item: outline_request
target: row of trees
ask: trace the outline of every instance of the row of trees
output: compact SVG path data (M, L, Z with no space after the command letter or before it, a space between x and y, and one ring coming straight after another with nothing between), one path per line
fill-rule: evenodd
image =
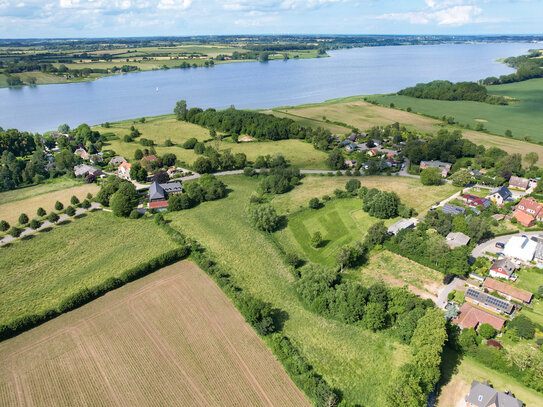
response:
M473 82L463 82L453 83L449 81L438 80L427 83L420 83L413 87L406 88L398 92L398 94L417 98L456 101L474 101L491 103L496 104L507 104L506 98L488 95L486 87Z

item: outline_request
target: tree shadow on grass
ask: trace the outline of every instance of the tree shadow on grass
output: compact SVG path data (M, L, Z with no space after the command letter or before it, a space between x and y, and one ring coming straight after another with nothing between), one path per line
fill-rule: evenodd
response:
M281 216L279 216L278 222L276 228L275 227L274 231L279 231L285 229L288 225L288 220L287 216L283 215Z
M85 217L88 215L85 213L81 213L79 214L74 216L74 219L80 219Z
M439 396L444 386L446 386L458 372L458 368L462 361L463 357L461 353L453 349L449 346L445 346L442 357L442 362L440 367L441 371L441 376L436 388L435 392L437 396Z
M2 245L0 245L0 248L8 248L13 246L13 243L11 242L7 242L9 243L6 243Z
M57 225L61 226L64 225L70 224L72 221L70 219L66 219L62 221L57 223Z
M21 240L25 241L33 239L36 236L33 234L29 234L27 235L26 235L22 237L21 236Z
M46 233L52 230L53 228L52 226L48 226L48 227L43 228L39 230L39 233Z
M282 331L285 323L289 320L289 315L286 311L278 309L273 309L272 312L272 316L274 324L276 328L276 331Z

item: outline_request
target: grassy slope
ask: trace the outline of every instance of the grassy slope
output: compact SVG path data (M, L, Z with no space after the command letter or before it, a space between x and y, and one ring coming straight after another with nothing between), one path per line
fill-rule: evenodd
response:
M475 127L478 119L485 120L484 125L491 133L503 135L508 128L513 132L513 137L521 139L528 135L533 141L543 141L541 130L543 123L543 116L540 111L543 103L543 79L535 79L527 81L488 87L489 93L508 96L520 100L505 106L493 105L475 102L440 101L423 99L418 99L405 96L387 95L371 96L381 104L386 105L393 103L398 107L403 109L410 107L416 112L439 117L443 115L452 116L461 123Z
M0 205L7 203L25 199L44 194L57 191L75 186L79 186L83 184L80 179L63 177L54 179L53 182L38 185L0 193Z
M12 224L16 223L20 214L25 212L30 219L37 216L36 212L39 207L43 208L48 212L54 209L56 201L62 202L66 208L70 203L70 198L74 195L78 197L80 201L84 200L88 193L96 194L100 188L95 184L86 184L69 187L61 189L63 185L70 185L69 182L57 184L46 184L28 188L24 190L6 192L2 194L10 194L4 197L0 195L0 213L0 219L5 220ZM8 199L8 203L1 203L1 202ZM45 187L51 187L52 192L48 192L49 188ZM56 187L60 188L55 191Z
M117 276L125 270L175 247L164 232L151 221L114 218L113 214L99 211L68 223L33 235L31 239L21 240L0 249L3 267L0 276L1 295L0 300L0 323L25 314L38 312L57 305L61 299L84 288L98 283L112 276Z
M279 257L278 250L266 236L250 227L246 218L246 209L249 197L258 185L255 180L239 176L222 178L232 191L226 199L205 203L191 210L169 214L165 217L172 220L172 225L200 242L214 254L216 260L235 277L237 284L289 314L284 327L285 332L301 348L303 353L332 386L340 389L350 401L364 405L383 405L385 394L390 385L391 372L406 359L405 348L393 342L383 333L374 334L355 326L349 326L317 316L303 308L297 297L293 284L293 278Z
M194 137L201 141L209 140L212 146L216 145L210 139L208 130L200 126L184 122L177 121L173 115L146 118L146 123L140 123L135 120L128 120L111 124L111 128L93 127L102 133L113 132L118 136L119 140L112 140L109 145L103 148L111 149L128 159L132 159L136 150L145 148L137 142L126 143L122 140L124 135L130 133L130 128L133 124L142 134L140 138L152 139L158 145L154 148L161 155L167 152L174 153L181 160L191 164L197 157L193 150L185 150L180 146L188 139ZM229 150L233 153L242 152L246 154L249 160L253 160L260 155L281 153L294 165L302 168L319 169L326 169L326 153L314 149L312 145L299 140L286 140L271 142L259 142L235 143L225 140L219 144L222 151ZM171 147L165 147L164 143L168 138L176 145Z

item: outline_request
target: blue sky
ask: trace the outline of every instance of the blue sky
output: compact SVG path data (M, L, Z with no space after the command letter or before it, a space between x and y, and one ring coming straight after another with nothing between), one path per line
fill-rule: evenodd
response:
M0 0L0 38L56 37L146 36L167 35L324 33L343 34L543 34L543 0L300 0Z

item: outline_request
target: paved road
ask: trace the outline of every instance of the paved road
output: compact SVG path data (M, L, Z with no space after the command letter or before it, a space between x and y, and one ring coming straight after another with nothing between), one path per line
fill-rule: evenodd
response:
M495 246L496 243L499 242L507 243L512 236L518 236L525 235L529 237L534 236L538 236L543 233L542 231L538 231L534 232L526 232L512 233L511 235L507 235L494 238L483 242L476 246L472 252L472 256L475 258L484 255L485 250L491 252L501 251L502 249L497 250Z
M53 225L53 224L46 220L41 225L38 229L27 228L22 231L20 236L21 238L28 235L40 230L44 229ZM103 209L99 203L93 202L89 209L80 208L76 209L75 216L93 209ZM10 235L6 235L4 238L0 239L0 245L8 243L17 239ZM61 214L57 223L58 223L70 218L67 214Z
M448 297L449 293L458 288L463 287L465 281L457 277L455 277L447 286L443 286L440 290L436 302L435 300L436 305L442 309L444 309L448 302Z

